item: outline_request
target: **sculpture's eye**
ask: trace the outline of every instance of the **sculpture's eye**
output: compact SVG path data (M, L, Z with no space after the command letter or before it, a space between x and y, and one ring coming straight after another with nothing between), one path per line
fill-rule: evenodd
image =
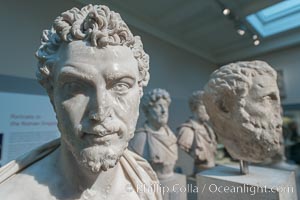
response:
M263 97L263 100L273 101L277 101L278 99L277 95L274 93L270 93L272 94L269 94Z
M65 92L69 95L74 96L76 95L84 92L84 88L83 85L76 82L68 82L64 84L64 88Z
M131 86L127 83L121 82L117 82L119 83L115 83L112 87L112 90L115 92L122 94L126 93L130 87Z
M275 93L271 93L273 94L268 95L270 99L275 101L279 99L278 98L276 94Z

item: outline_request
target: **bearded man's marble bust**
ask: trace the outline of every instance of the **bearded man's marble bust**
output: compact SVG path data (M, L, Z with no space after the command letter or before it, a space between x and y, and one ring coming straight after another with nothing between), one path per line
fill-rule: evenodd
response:
M280 113L280 101L279 92L276 81L276 71L264 61L252 61L250 62L239 62L226 65L215 71L211 76L209 81L205 87L205 91L203 100L213 126L215 132L220 140L224 145L231 156L236 159L256 163L261 162L273 156L280 151L280 138L282 130L282 119Z
M139 128L136 132L134 138L130 142L130 148L138 154L144 157L151 165L160 180L171 178L174 174L174 167L178 157L177 138L167 124L169 115L169 106L171 102L171 99L169 94L166 90L158 88L159 89L154 89L145 94L142 99L142 109L144 112L147 119L143 127Z
M80 9L74 8L63 13L55 20L51 29L43 31L42 43L36 54L38 61L37 77L42 86L46 89L49 96L57 117L61 138L43 146L1 168L0 173L0 196L2 200L35 199L40 200L57 199L161 199L161 194L153 189L152 192L138 190L141 186L152 187L158 183L158 179L148 163L142 158L127 149L129 140L133 137L139 113L140 98L143 94L143 88L149 82L149 56L144 52L141 40L138 36L133 36L129 29L118 13L111 11L108 7L99 5L89 5Z
M215 166L215 155L217 152L217 144L216 137L209 123L209 118L202 100L204 92L199 90L194 92L189 99L189 106L192 113L193 113L192 117L184 123L179 126L178 131L178 142L179 147L189 154L194 158L195 172L211 168Z

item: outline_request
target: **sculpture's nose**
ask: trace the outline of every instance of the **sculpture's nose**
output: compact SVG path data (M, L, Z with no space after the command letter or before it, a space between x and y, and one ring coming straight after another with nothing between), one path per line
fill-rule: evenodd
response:
M160 105L161 114L165 114L166 112L166 110L164 106Z
M107 96L107 93L104 91L98 91L91 97L90 102L89 119L92 120L100 122L103 122L106 118L111 116L111 108L110 108Z

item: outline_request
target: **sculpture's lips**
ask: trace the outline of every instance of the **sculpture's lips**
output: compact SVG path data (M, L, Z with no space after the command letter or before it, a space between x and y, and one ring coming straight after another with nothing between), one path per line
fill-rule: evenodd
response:
M105 134L91 133L84 132L83 135L83 139L84 139L90 142L90 143L97 144L105 144L109 143L109 141L113 140L117 138L118 138L118 134L117 132L107 133Z

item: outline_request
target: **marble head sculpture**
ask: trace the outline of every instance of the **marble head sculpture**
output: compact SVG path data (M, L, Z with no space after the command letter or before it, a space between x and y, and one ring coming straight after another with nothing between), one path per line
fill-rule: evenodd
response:
M189 99L189 107L192 113L193 113L193 117L201 121L209 121L209 117L206 111L206 109L202 99L203 99L203 93L205 92L198 90L200 91L197 91L193 92Z
M9 199L29 199L30 195L34 195L36 199L115 199L119 198L132 199L161 199L160 194L156 191L150 192L137 190L144 185L151 187L159 182L154 172L144 159L127 150L129 140L133 137L139 112L140 99L143 94L143 88L149 82L149 57L144 51L140 37L133 35L118 13L111 11L108 7L100 5L89 5L80 9L74 8L63 13L56 18L51 29L43 32L41 45L36 53L38 64L37 77L42 86L46 89L56 114L61 135L60 142L53 142L35 151L25 159L27 164L11 174L4 173L16 163L11 163L0 172L2 191L0 188L0 196ZM24 159L17 163L24 164ZM40 156L41 151L44 155Z
M154 89L143 96L141 104L141 107L146 117L148 122L152 125L157 127L166 126L168 121L169 115L169 106L171 102L171 99L169 94L166 90L158 88L159 89Z
M209 118L202 100L203 96L203 91L195 91L191 96L189 100L189 107L193 114L193 116L178 128L178 143L179 147L188 153L194 158L195 164L195 172L205 169L211 168L215 166L215 156L217 148L217 144L215 135L213 131L208 122Z
M177 146L177 140L174 134L168 126L167 123L168 121L169 107L171 100L169 93L163 89L155 89L143 95L142 102L142 109L144 112L147 119L143 127L138 129L135 134L134 138L131 140L130 145L131 149L148 160L154 170L157 174L160 180L169 178L173 176L173 172L176 161L178 157Z
M279 93L276 81L276 71L264 61L253 61L251 62L242 62L232 63L224 66L212 73L209 81L205 87L204 102L215 132L220 140L224 145L231 156L236 159L256 163L264 161L266 158L270 158L278 152L280 148L279 144L281 132L282 120L280 114L280 102Z

